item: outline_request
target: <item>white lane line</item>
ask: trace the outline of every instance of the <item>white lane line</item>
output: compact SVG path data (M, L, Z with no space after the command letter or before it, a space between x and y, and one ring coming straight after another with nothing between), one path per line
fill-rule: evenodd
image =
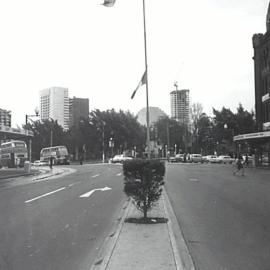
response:
M77 181L79 182L72 183L68 185L68 187L72 187L73 186L81 183L81 181Z
M97 175L93 175L92 178L95 178L101 175L99 174L95 174Z
M194 182L198 182L199 180L194 178L190 178L189 181Z
M50 192L39 196L29 200L25 201L25 203L28 203L39 199L43 197L45 197L52 194L62 190L66 188L67 187L64 187L60 188L56 190Z
M123 173L118 173L117 176L121 176L122 174Z

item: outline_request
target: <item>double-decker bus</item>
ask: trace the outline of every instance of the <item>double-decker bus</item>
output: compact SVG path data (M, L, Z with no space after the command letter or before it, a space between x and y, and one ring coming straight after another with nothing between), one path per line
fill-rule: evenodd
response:
M70 163L68 151L66 146L54 146L52 147L42 148L40 154L40 161L48 162L49 164L51 156L53 159L53 164L62 164L69 165Z
M25 159L26 161L28 157L27 150L27 146L25 142L23 141L18 140L14 140L0 144L0 167L7 167L11 168L16 166L23 167L24 165Z

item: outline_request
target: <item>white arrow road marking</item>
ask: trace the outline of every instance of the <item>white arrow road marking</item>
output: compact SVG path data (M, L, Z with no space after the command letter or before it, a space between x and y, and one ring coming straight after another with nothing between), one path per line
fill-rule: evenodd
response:
M111 188L107 187L102 188L94 189L86 193L81 195L80 198L87 198L91 196L95 191L104 191L111 190Z
M95 174L97 175L93 175L92 178L95 178L101 175L99 174Z
M43 197L45 197L52 194L62 190L66 188L67 187L64 187L60 188L56 190L50 192L39 196L29 200L25 201L25 203L28 203L39 199Z

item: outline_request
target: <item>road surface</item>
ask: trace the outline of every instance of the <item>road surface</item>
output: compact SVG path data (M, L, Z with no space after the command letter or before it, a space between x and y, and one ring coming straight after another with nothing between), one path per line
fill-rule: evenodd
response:
M74 166L78 171L70 175L54 179L49 178L35 183L11 186L7 180L0 188L0 269L9 270L66 270L73 269L88 270L95 259L104 241L119 221L119 213L126 200L126 196L123 192L123 186L122 165L92 165Z

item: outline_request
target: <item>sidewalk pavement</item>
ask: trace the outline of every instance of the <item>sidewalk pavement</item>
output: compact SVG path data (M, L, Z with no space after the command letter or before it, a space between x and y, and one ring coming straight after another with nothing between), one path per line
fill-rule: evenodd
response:
M23 168L14 168L10 169L8 168L1 168L0 171L0 180L2 179L6 179L11 178L25 176L29 176L37 174L39 174L39 171L35 169L30 172L25 171Z
M143 270L193 270L195 269L190 255L176 218L170 203L165 189L163 189L163 193L158 203L147 215L152 218L159 217L168 218L168 223L146 224L125 223L124 220L129 217L136 218L142 217L142 213L137 210L133 203L129 201L116 231L113 235L110 240L105 241L104 245L100 252L99 256L90 269L93 270Z
M10 186L14 186L26 184L41 181L48 179L53 179L67 175L75 172L77 170L76 169L64 167L65 168L54 166L51 170L48 166L44 166L44 167L35 168L29 172L26 172L22 169L1 169L0 172L0 185L2 182L2 184Z

